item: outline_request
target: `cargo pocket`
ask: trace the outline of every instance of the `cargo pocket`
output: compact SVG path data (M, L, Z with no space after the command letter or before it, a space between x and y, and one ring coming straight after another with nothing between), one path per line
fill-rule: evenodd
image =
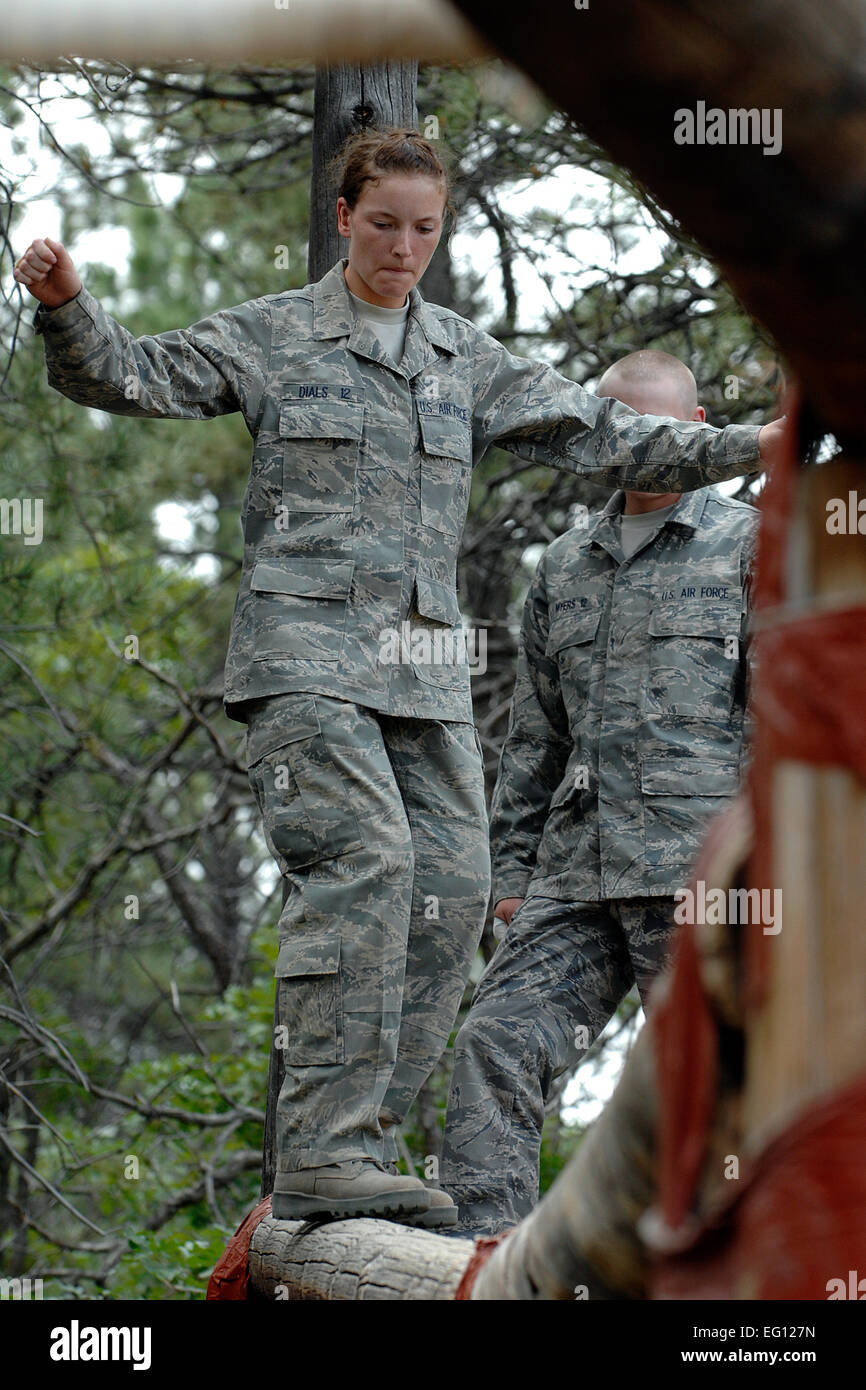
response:
M254 629L254 661L307 660L337 662L341 658L354 561L274 555L256 562L250 581L250 620Z
M560 686L571 726L584 715L589 698L594 644L602 610L601 605L586 609L581 609L561 615L550 623L545 651L546 655L556 661L560 672Z
M727 721L732 713L739 662L739 641L742 615L741 598L738 594L735 603L685 603L675 607L658 607L650 614L647 677L645 683L645 712L649 717L672 716Z
M457 538L462 532L468 508L472 473L472 440L469 422L457 417L419 412L422 451L420 462L420 505L422 525Z
M663 756L644 759L641 766L641 790L643 800L646 862L651 865L677 866L683 871L690 868L712 819L722 811L737 794L739 787L739 764L735 761L717 762Z
M435 579L418 574L415 579L413 611L409 615L410 659L414 674L422 681L449 688L462 688L468 681L468 662L466 645L457 598L451 587Z
M340 966L340 937L336 932L319 938L299 934L297 938L282 939L275 969L278 995L277 1006L279 1024L286 1029L281 1039L286 1064L290 1066L333 1065L344 1061L344 1048L342 1006L342 980Z
M284 875L306 868L318 862L362 849L364 844L358 820L347 793L347 780L338 772L339 749L330 747L321 731L313 697L299 694L269 701L249 726L247 748L249 779L261 810L266 843ZM271 717L268 704L280 719Z
M356 495L356 480L364 422L364 400L292 398L281 402L279 431L283 444L283 470L282 503L290 511L320 512L352 512Z

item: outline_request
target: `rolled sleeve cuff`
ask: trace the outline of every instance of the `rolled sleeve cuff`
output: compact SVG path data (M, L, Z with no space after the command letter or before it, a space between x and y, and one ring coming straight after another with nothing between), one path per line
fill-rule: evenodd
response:
M758 446L758 437L761 426L741 425L734 424L726 427L724 431L724 438L726 457L732 463L743 463L745 473L756 473L762 471L763 465Z

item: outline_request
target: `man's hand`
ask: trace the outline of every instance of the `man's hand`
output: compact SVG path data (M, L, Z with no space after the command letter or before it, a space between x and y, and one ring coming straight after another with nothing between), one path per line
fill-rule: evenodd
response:
M768 468L772 468L781 458L785 428L786 416L782 417L761 428L758 435L758 447L761 458Z
M510 898L497 901L494 910L494 916L503 920L509 925L512 917L525 900L521 898Z
M56 308L74 298L83 286L71 259L62 244L49 238L34 240L16 264L13 272L16 279L26 287L33 296L48 308Z

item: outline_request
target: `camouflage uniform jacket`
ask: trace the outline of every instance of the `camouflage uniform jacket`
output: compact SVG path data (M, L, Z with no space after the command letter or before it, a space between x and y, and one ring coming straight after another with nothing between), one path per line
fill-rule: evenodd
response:
M617 401L597 398L546 365L513 356L497 341L454 312L426 302L413 288L403 358L394 362L350 303L342 261L316 283L218 311L189 328L136 339L104 311L85 287L65 306L35 311L34 328L43 335L50 385L81 404L131 416L202 419L240 410L253 439L252 465L241 514L245 553L226 660L226 713L242 720L241 701L291 691L319 692L402 716L471 721L470 675L465 661L441 659L460 646L442 641L460 621L456 589L456 557L468 505L473 466L494 443L527 460L568 470L607 485L681 491L759 469L756 427L730 426L725 430L641 416Z
M491 809L494 902L532 892L560 899L591 901L670 894L687 884L689 869L708 820L736 793L742 769L747 688L747 622L757 517L756 509L705 488L682 495L668 519L626 561L620 543L618 515L625 502L619 491L585 529L571 529L546 548L525 601L512 710Z

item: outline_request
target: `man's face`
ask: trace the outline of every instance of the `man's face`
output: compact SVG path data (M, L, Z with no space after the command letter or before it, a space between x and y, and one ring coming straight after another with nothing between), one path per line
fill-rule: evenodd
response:
M640 413L683 420L705 421L706 412L702 406L698 406L690 413L681 395L672 383L661 380L657 382L649 381L616 389L615 398ZM634 499L651 500L659 506L666 505L678 499L679 493L662 494L629 490L627 496ZM606 393L614 396L614 391Z
M384 307L402 307L410 289L418 282L432 257L442 231L445 197L442 184L427 175L386 174L376 183L365 181L354 210L340 197L337 202L338 232L350 238L346 280L350 291L371 303Z

